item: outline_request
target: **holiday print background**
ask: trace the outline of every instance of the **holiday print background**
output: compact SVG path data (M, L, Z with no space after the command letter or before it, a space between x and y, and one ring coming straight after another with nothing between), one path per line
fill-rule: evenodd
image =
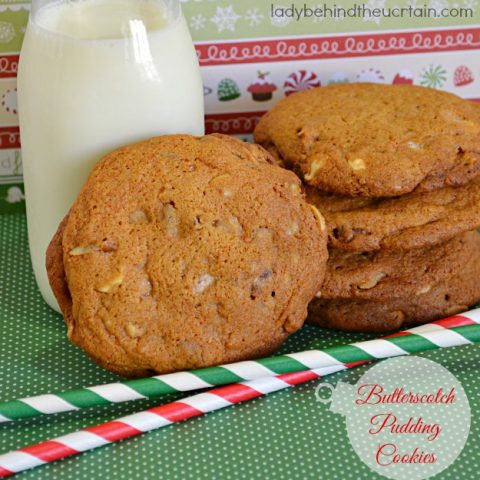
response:
M299 21L289 18L271 18L271 1L243 0L182 0L182 7L196 44L203 75L206 110L206 131L238 135L247 139L261 115L287 94L305 88L334 83L366 81L388 83L407 82L444 89L470 99L480 99L480 0L366 0L365 5L370 8L420 6L426 5L439 11L444 8L474 8L476 13L472 19L438 18L425 19L407 18L336 19L306 18ZM0 212L24 211L24 201L15 81L19 53L28 18L29 1L0 0ZM357 2L353 0L326 1L331 6L348 8ZM310 1L296 2L296 6L321 7L324 2ZM275 7L289 7L291 2L274 2Z

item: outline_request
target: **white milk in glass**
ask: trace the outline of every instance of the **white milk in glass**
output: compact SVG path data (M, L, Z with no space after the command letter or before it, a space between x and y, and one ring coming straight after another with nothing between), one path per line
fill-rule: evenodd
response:
M31 16L21 53L18 83L20 123L24 170L30 250L37 282L44 298L54 308L59 310L48 283L45 265L45 251L60 222L67 212L94 164L104 154L119 146L163 133L186 133L202 135L204 131L203 92L197 59L189 32L176 0L63 0L58 1L34 0Z

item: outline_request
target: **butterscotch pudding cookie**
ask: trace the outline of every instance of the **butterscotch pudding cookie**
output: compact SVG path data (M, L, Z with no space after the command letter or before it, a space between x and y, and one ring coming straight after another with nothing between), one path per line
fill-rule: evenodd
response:
M476 245L467 261L450 276L446 277L438 283L426 284L424 288L411 295L385 297L374 299L355 296L348 298L325 299L317 298L309 306L309 322L324 327L352 331L388 332L403 328L421 324L453 315L467 310L480 300L480 284L479 280L480 264L480 241L477 237ZM417 280L421 277L421 271L416 276Z
M94 169L49 247L46 260L51 284L66 320L69 338L105 368L128 377L201 367L271 354L292 333L301 327L307 314L307 305L322 285L327 259L325 223L318 211L307 204L301 191L300 180L292 173L268 163L269 154L260 147L219 135L200 137L177 135L160 137L122 148L105 157Z
M480 236L475 230L458 236L447 242L421 249L414 249L407 251L394 251L380 250L372 252L348 252L332 249L328 260L326 277L321 290L316 297L325 300L348 299L390 300L396 298L409 298L428 293L436 285L461 273L480 250Z
M327 225L330 255L325 282L309 308L309 321L317 325L352 331L388 331L407 325L424 323L468 308L480 300L480 240L474 230L480 227L480 106L446 92L409 85L347 84L312 89L288 97L262 118L255 131L255 139L271 153L277 164L296 172L305 182L308 201L324 214Z
M429 246L448 240L462 233L480 227L480 177L461 187L446 187L435 191L420 193L412 193L399 197L375 199L369 198L350 197L328 194L312 187L307 187L307 201L313 204L324 214L328 226L329 244L332 248L357 252L375 251L380 249L391 250L405 250Z
M292 95L281 101L262 118L255 131L255 139L287 166L299 172L306 183L324 191L350 196L379 197L399 196L414 191L418 192L435 190L447 186L463 185L480 174L480 107L449 93L423 87L407 85L348 84L316 88Z

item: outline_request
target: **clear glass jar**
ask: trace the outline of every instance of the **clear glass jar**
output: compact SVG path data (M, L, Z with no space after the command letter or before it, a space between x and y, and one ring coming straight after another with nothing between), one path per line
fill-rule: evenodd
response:
M30 250L36 279L43 296L50 306L59 310L48 283L45 265L46 249L60 222L67 213L89 172L102 155L119 146L159 134L176 133L204 134L203 90L197 58L178 0L33 0L30 18L21 53L18 77L19 110Z

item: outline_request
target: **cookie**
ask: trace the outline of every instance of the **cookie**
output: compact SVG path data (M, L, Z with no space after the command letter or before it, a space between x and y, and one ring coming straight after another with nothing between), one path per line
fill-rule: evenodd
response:
M307 188L307 199L319 209L325 217L329 234L329 245L333 248L358 252L366 252L380 249L393 250L406 250L425 247L446 241L463 232L473 230L480 227L480 177L466 185L459 187L448 187L436 191L423 193L412 193L398 198L372 199L348 197L325 194L314 188Z
M268 163L269 155L261 147L220 135L201 137L176 135L160 137L119 149L106 157L96 166L49 247L47 261L51 284L66 320L69 338L103 367L128 377L196 368L270 355L293 332L301 327L307 314L307 305L323 281L327 257L325 224L319 212L306 203L297 177L292 173Z
M315 88L292 95L281 101L261 119L255 131L255 140L291 168L298 170L308 184L324 191L348 196L377 197L400 196L414 191L421 192L436 190L443 187L463 185L480 174L480 107L447 92L411 85L390 85L359 83Z
M387 251L383 250L372 252L360 253L346 252L334 249L330 253L325 280L320 291L316 296L325 299L353 299L390 300L394 298L403 298L429 292L433 286L451 277L460 273L476 251L480 251L480 235L474 230L458 236L447 242L422 249L415 249L404 252Z
M310 304L308 322L319 326L353 332L388 332L403 328L426 323L465 311L477 303L480 299L480 284L478 277L480 270L480 248L473 253L471 260L466 264L461 272L437 284L428 292L402 298L396 298L385 301L381 301L358 299L348 300L344 299L332 300L316 299Z

